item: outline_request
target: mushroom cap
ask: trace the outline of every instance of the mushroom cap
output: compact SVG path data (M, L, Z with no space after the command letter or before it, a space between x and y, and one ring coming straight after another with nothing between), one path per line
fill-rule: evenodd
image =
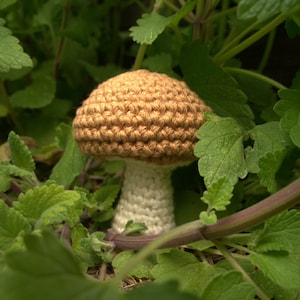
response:
M196 132L204 121L204 112L211 109L182 81L177 80L166 75L145 70L137 70L123 73L107 80L94 89L88 97L77 110L73 123L73 135L81 151L97 158L130 158L160 164L169 164L194 160L194 146L197 141Z

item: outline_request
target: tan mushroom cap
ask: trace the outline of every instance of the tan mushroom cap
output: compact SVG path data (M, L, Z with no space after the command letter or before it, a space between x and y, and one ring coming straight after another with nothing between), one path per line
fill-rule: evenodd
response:
M172 78L166 75L143 70L122 73L104 82L97 87L82 104L78 109L73 124L73 134L81 151L97 158L106 158L110 157L129 158L161 164L168 164L194 160L193 148L197 140L195 134L204 121L203 113L211 110L195 93L190 90L184 82Z

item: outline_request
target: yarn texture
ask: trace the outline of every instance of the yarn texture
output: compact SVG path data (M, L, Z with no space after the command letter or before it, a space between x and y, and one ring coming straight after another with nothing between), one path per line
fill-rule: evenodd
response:
M108 80L99 85L82 104L78 109L73 124L73 134L81 151L99 158L113 157L126 158L130 157L139 160L161 164L168 164L180 161L189 161L194 160L193 150L196 139L195 133L204 121L203 112L211 110L198 96L188 88L184 82L172 78L166 75L142 70L123 73Z
M148 228L145 234L158 234L168 231L175 226L173 202L173 190L171 182L171 174L173 169L180 165L186 164L194 160L194 146L197 141L196 136L197 131L204 121L204 112L211 110L196 94L189 89L185 83L165 75L144 70L139 70L123 73L104 82L95 89L77 110L73 125L73 135L81 151L97 158L120 158L125 159L126 163L123 186L112 224L113 230L118 233L122 233L128 220L145 223Z
M166 166L160 166L139 161L127 160L126 163L126 169L124 175L124 183L118 205L115 211L115 215L112 225L113 230L119 233L123 231L127 222L131 220L135 222L140 222L145 223L148 228L145 232L147 234L159 234L168 231L175 226L173 200L173 188L171 182L171 172L175 167L170 165Z

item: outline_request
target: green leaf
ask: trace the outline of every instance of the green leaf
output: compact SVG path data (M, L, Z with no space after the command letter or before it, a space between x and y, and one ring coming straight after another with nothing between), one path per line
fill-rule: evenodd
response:
M195 147L195 155L199 157L198 166L200 175L204 177L206 186L208 187L214 182L223 177L227 177L227 178L231 185L235 185L239 178L244 178L247 174L246 161L245 163L244 154L243 141L245 134L243 130L235 120L231 118L222 118L215 115L207 115L207 122L203 124L197 133L198 141Z
M0 274L0 298L7 300L26 299L37 300L41 299L48 300L63 300L67 299L80 300L93 300L97 299L106 300L114 299L117 300L121 299L119 289L111 282L98 282L95 280L91 280L82 273L78 262L67 248L53 234L44 231L41 236L33 235L34 234L25 236L26 251L10 252L6 257L8 268L5 273Z
M290 210L277 215L269 219L265 222L264 227L259 233L256 238L255 243L255 250L259 252L266 252L272 250L278 250L294 252L300 249L300 213L296 210Z
M161 53L151 56L149 56L143 60L142 66L153 72L163 73L168 75L172 77L174 77L174 72L172 69L172 56L168 53Z
M20 46L19 41L16 37L12 36L10 30L3 26L5 22L4 20L0 18L0 41L1 39L0 48L0 78L2 72L7 72L13 69L20 69L24 67L32 67L33 65L31 58L27 54L23 52L23 48Z
M199 219L204 223L202 224L208 225L212 225L216 223L217 222L217 218L216 214L214 210L210 211L204 211L200 212Z
M235 79L214 63L208 52L207 48L198 40L190 44L185 44L182 49L180 57L180 66L182 70L184 79L191 89L197 93L213 110L219 116L235 118L244 128L252 128L254 124L253 120L254 116L250 108L247 104L247 98L243 91L239 88Z
M8 137L8 142L10 147L11 155L11 159L15 166L28 171L32 173L35 169L35 164L29 149L16 133L12 132L11 131Z
M272 153L268 153L264 156L260 158L259 163L259 167L260 171L258 173L258 177L260 178L260 182L263 186L267 187L267 190L271 193L273 193L277 191L280 187L276 179L276 174L282 164L283 161L286 155L286 151L284 150L279 150Z
M63 186L52 184L49 185L45 185L29 190L24 194L20 194L18 201L14 203L14 208L18 210L22 215L30 220L34 223L36 228L41 228L46 227L50 228L54 225L57 225L64 221L72 228L80 219L80 216L82 212L83 204L80 193L76 192L77 191L64 190Z
M137 22L138 26L134 26L129 29L131 33L130 34L134 41L140 44L147 44L149 45L153 43L158 36L158 35L162 33L168 24L170 23L171 19L170 17L165 17L154 12L150 14L143 14L141 19L137 20Z
M226 209L226 206L230 204L230 200L232 196L233 187L230 181L227 177L223 176L225 177L221 177L212 183L204 193L201 199L204 202L209 205L209 209L213 209L217 211L221 211Z
M281 117L280 122L280 128L284 131L290 134L290 138L297 147L300 147L300 101L299 102L300 94L300 90L296 89L285 89L278 92L281 99L282 100L278 101L274 107L274 111Z
M30 224L24 216L19 212L13 208L9 208L0 198L0 249L5 251L11 248L15 244L16 240L20 237L22 233L30 232L31 228Z
M140 299L147 300L159 299L170 300L196 300L200 298L194 296L187 292L187 293L183 292L179 290L177 282L166 282L164 283L154 283L150 285L147 285L136 288L129 292L124 295L124 299L131 300L142 300Z
M10 176L2 172L1 167L1 162L0 165L0 192L6 192L10 187L11 180Z
M38 69L33 71L31 74L32 84L28 86L24 89L16 92L10 97L11 103L14 107L30 108L32 109L41 108L51 103L55 96L56 88L56 83L52 73L52 67L53 69L52 63L46 63Z
M36 15L34 16L33 21L34 26L40 26L44 25L48 26L51 30L53 30L53 26L52 24L54 20L57 16L61 14L62 5L60 0L48 0L47 2L43 4Z
M154 264L154 262L152 258L148 258L142 262L135 268L131 270L130 271L127 275L134 276L137 278L152 278L151 271L152 268ZM114 268L116 273L118 273L124 267L128 264L128 260L129 262L134 256L135 255L133 251L122 251L115 256L112 262L112 264Z
M72 136L72 127L68 126L67 130L63 131L66 133L66 143L65 141L66 148L59 162L54 167L50 176L50 180L54 180L58 184L60 184L64 186L68 186L74 181L75 177L79 175L83 170L88 157L80 152L78 147L75 141Z
M252 253L248 256L252 264L253 264L261 270L265 276L271 279L275 283L282 287L289 289L300 289L300 275L299 262L297 263L289 256L287 252L277 251L269 251L265 253Z
M199 262L197 258L193 254L177 250L172 250L168 253L158 254L157 259L157 265L153 268L151 272L156 281L163 282L171 280L176 280L179 284L180 290L189 292L199 297L204 287L209 280L221 270L210 265Z
M238 5L237 12L238 18L245 20L255 18L259 21L263 21L273 16L278 13L286 13L298 4L298 0L245 0L241 0Z
M219 274L212 278L203 291L201 299L210 300L216 300L220 299L225 300L241 300L239 299L247 300L251 300L255 299L255 288L249 283L245 282L243 278L241 273L236 271L228 271L224 273Z
M245 152L247 165L249 172L255 173L259 173L259 160L269 153L274 153L278 151L288 150L287 149L291 144L290 140L286 133L282 132L279 127L279 122L269 122L256 126L248 132L251 139L254 140L254 146L246 148Z

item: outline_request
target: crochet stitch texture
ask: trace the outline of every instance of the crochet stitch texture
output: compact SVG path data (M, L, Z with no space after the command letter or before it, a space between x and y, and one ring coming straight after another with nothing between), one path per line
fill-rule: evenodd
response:
M193 148L196 141L196 132L204 121L204 112L211 109L190 90L184 82L172 78L166 75L142 70L138 70L121 74L110 79L99 85L82 104L77 110L73 125L73 135L78 144L80 150L97 158L121 158L125 160L126 166L122 190L112 224L114 232L121 233L129 220L146 223L147 229L146 234L159 234L167 231L175 226L174 218L173 193L171 181L171 173L177 166L186 164L194 160Z
M75 138L81 151L99 158L113 157L126 158L130 157L140 160L162 164L167 164L179 161L190 161L194 159L193 148L196 141L195 133L204 121L203 112L209 110L205 103L181 81L171 78L167 75L141 70L123 73L108 80L99 85L82 104L78 109L73 124Z

